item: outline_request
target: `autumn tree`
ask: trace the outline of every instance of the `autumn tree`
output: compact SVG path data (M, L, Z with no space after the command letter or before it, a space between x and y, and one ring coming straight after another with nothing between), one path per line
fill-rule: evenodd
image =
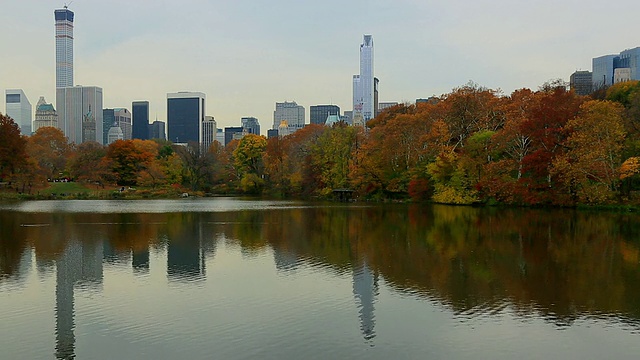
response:
M33 135L28 138L27 149L29 156L35 159L39 168L44 176L49 179L57 178L66 169L67 159L69 158L71 147L63 133L60 129L53 127L40 127Z
M263 175L264 171L263 155L267 145L267 141L264 136L253 134L247 134L239 140L238 146L233 153L234 165L240 176L241 185L242 191L249 193L260 193L264 185Z
M602 203L611 200L615 194L620 176L621 154L625 137L625 133L622 116L624 108L619 104L608 101L591 100L581 106L579 116L567 122L566 127L570 134L565 143L568 150L561 156L554 160L552 174L557 176L567 192L579 202L590 203Z
M573 92L567 91L565 87L560 86L550 88L544 91L537 91L534 103L528 108L525 118L520 126L524 134L528 136L531 142L531 147L527 154L521 161L523 177L520 181L526 185L527 192L524 196L528 199L528 203L548 203L554 201L555 195L550 170L555 157L562 153L563 144L569 134L571 128L565 126L568 120L576 117L584 100L583 97L576 96Z
M27 157L26 145L27 141L20 133L19 126L8 116L0 114L0 181L4 181L18 169L25 164L25 160Z
M121 186L132 186L137 184L137 180L139 173L153 161L157 153L153 151L156 145L152 141L138 140L118 140L109 145L107 151L106 158L109 162L109 166L115 177L116 183Z
M482 130L489 130L494 131L500 128L503 124L505 120L501 107L502 100L499 96L499 91L491 90L471 82L466 85L455 89L452 93L446 95L445 100L439 103L438 106L445 107L444 116L444 120L448 125L453 147L456 148L464 145L466 138L475 132Z
M69 174L78 181L93 182L100 186L104 187L105 182L107 182L111 174L105 158L107 151L104 146L96 142L91 141L82 143L76 147L75 151L68 163Z
M182 174L181 174L183 185L188 186L191 190L196 191L210 186L211 168L212 157L206 148L196 142L189 142L186 146L178 145L174 146L174 150L182 161Z
M268 138L263 157L264 169L267 180L271 191L280 194L287 194L291 192L290 172L288 166L289 162L288 145L290 143L279 136Z
M360 128L347 126L343 124L338 124L323 133L311 148L311 160L312 164L317 171L320 178L320 185L317 190L322 195L328 195L333 189L350 187L350 180L349 175L352 156L356 144L357 132Z

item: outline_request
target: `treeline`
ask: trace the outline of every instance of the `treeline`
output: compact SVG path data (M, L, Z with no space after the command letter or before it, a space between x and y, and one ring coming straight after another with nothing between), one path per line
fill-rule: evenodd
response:
M0 177L20 191L27 192L45 185L46 180L63 176L102 186L136 186L159 190L176 188L213 193L241 193L289 196L328 197L334 189L351 189L359 199L408 199L456 204L499 203L526 205L557 205L637 203L640 184L640 82L632 81L617 84L587 97L576 95L560 82L547 83L537 91L522 89L508 95L470 83L427 103L394 106L368 123L368 129L340 124L330 127L310 125L286 137L266 139L257 135L248 135L223 147L217 141L206 150L195 144L178 146L166 141L120 140L106 147L95 143L69 144L60 130L53 128L41 128L31 137L20 136L17 125L3 115L0 126Z

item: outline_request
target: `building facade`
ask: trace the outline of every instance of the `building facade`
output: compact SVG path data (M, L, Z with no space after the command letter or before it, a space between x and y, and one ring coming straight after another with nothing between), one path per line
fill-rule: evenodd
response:
M225 127L224 130L224 146L227 146L234 138L238 138L236 134L241 134L245 131L243 127Z
M55 23L56 51L56 88L73 87L73 31L74 13L65 6L63 9L58 9L54 11Z
M274 112L274 116L273 129L278 129L281 125L283 120L287 122L287 126L289 127L289 133L292 133L298 130L303 128L305 125L305 108L299 105L294 101L290 102L286 102L280 103L276 103L276 108Z
M605 55L592 59L592 68L593 72L592 85L592 90L595 90L613 85L616 81L640 80L640 47L625 50L616 55Z
M157 139L166 140L166 131L165 122L155 120L153 123L148 126L149 139Z
M310 124L325 124L326 120L327 120L327 116L332 115L336 115L340 116L340 108L336 105L318 105L314 106L310 106Z
M169 140L175 143L181 143L196 142L202 145L202 125L205 115L205 94L200 92L180 92L176 93L167 93L167 135Z
M58 127L58 116L53 105L46 103L45 98L41 96L36 106L35 118L33 124L33 132L35 133L39 128L44 127Z
M131 112L127 109L123 108L117 108L113 109L103 109L103 131L104 143L106 144L110 143L108 140L109 132L114 125L118 127L122 130L124 140L128 140L132 139L132 116Z
M102 88L94 86L77 86L56 89L56 97L58 104L58 126L63 132L70 142L78 144L88 141L96 141L104 145L103 128L103 93Z
M593 74L589 71L575 71L570 77L570 89L574 91L575 94L580 95L588 95L592 93Z
M6 115L12 118L19 127L22 134L25 135L30 136L32 132L32 106L22 89L9 89L5 91L6 99Z
M222 146L226 145L225 144L225 141L224 130L219 128L217 130L216 137L216 141Z
M378 105L378 112L382 112L382 111L391 107L396 106L400 103L397 102L380 102Z
M246 130L247 133L259 135L261 134L260 131L261 131L259 122L257 118L253 117L244 117L242 118L241 119L241 123L242 127Z
M212 143L216 140L217 130L217 124L213 116L205 116L202 126L202 132L203 130L202 139L202 143L204 150L208 150Z
M360 46L360 74L353 77L353 101L353 111L362 113L365 122L375 117L376 110L375 103L375 97L376 83L374 75L374 47L372 35L364 35L363 42Z
M145 140L149 138L149 101L133 101L132 104L132 133L131 138Z

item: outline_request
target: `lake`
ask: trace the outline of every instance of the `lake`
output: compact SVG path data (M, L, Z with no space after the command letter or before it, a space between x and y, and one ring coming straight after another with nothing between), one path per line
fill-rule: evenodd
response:
M0 359L470 359L637 359L640 355L640 216L636 214L586 212L564 209L514 209L395 204L347 204L216 198L136 201L37 201L0 203Z

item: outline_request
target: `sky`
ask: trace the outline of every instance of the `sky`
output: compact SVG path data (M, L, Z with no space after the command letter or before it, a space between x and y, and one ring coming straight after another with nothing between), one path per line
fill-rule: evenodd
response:
M131 101L149 100L151 120L166 120L166 97L168 92L195 91L206 93L206 114L215 117L218 127L239 126L241 117L252 116L259 118L263 134L272 126L275 102L294 101L306 108L306 121L309 122L309 105L336 104L344 111L352 109L352 75L359 73L359 48L364 34L374 35L374 75L379 78L379 101L413 102L418 98L444 94L471 81L508 94L519 88L536 89L546 81L558 78L568 81L570 74L577 70L591 70L591 58L640 46L639 0L622 0L615 3L587 0L541 0L531 1L495 0L457 0L443 1L421 0L328 0L311 2L299 0L226 0L75 0L68 5L74 13L74 84L103 87L104 108L123 107L131 109ZM34 109L40 95L55 106L55 33L53 11L65 5L64 1L40 0L2 1L0 21L0 90L23 88ZM1 101L0 111L4 113L6 103Z

